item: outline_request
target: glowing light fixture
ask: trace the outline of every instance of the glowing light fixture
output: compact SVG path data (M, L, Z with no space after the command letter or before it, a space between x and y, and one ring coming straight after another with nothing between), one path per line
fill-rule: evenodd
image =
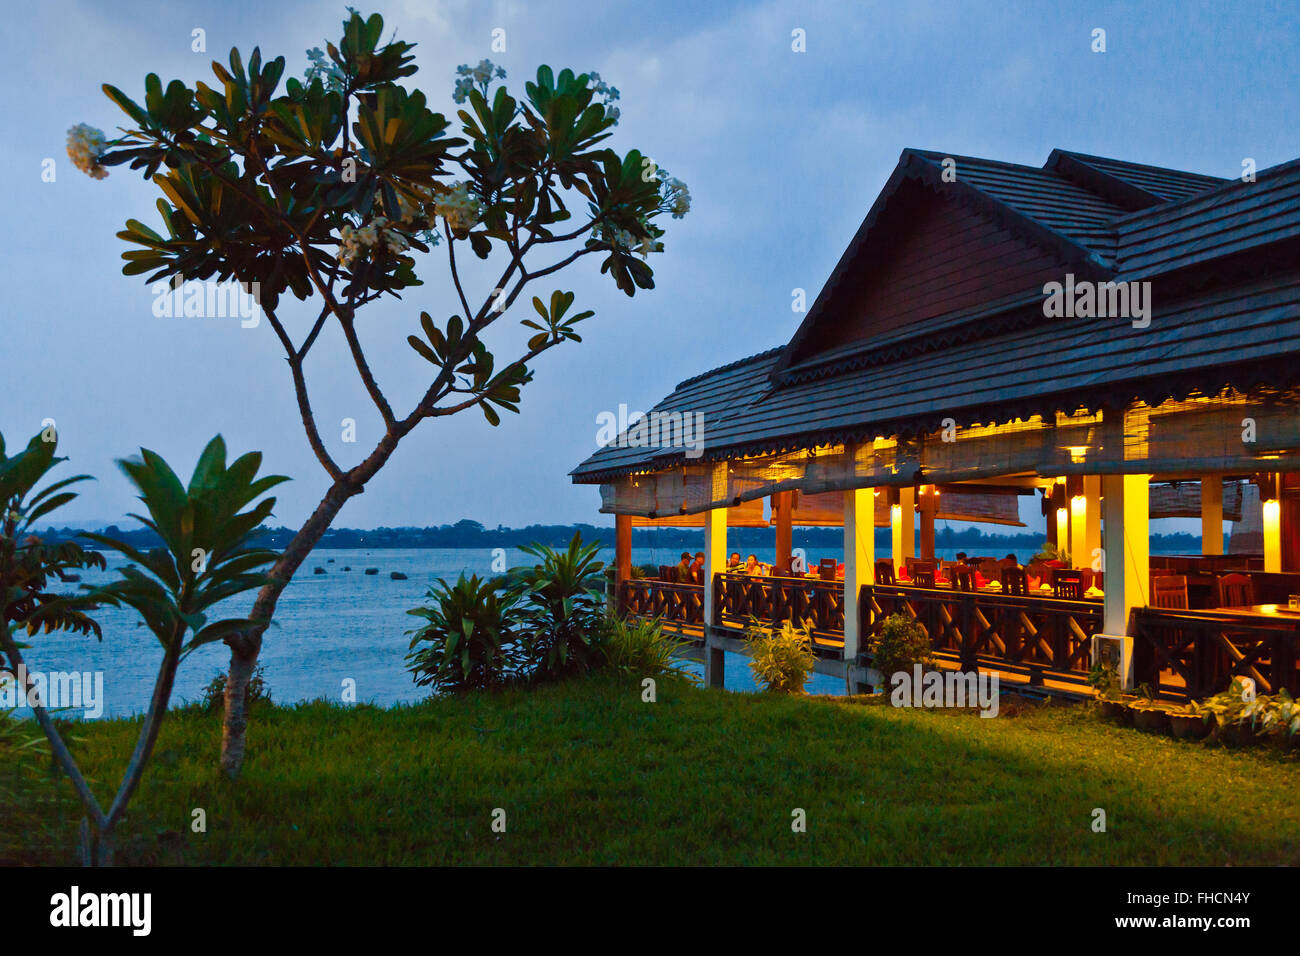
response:
M1268 573L1279 573L1281 569L1280 502L1275 498L1264 501L1262 506L1264 551L1264 570Z

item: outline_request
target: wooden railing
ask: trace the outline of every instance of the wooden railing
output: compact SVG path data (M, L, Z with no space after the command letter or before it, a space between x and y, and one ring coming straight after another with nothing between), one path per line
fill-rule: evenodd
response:
M1050 681L1082 687L1091 665L1091 636L1102 628L1102 605L1098 602L899 586L864 585L859 600L861 648L868 647L889 615L900 613L922 625L936 654L966 668L986 668L1022 674L1035 686ZM1163 695L1203 697L1224 689L1235 675L1253 677L1261 694L1283 689L1300 696L1300 621L1281 617L1275 620L1223 611L1177 611L1138 607L1131 618L1135 682L1146 683ZM789 620L810 622L819 653L838 654L843 646L844 600L842 583L803 578L763 577L721 572L715 576L715 620L722 628L740 632L754 619L773 625ZM626 614L660 619L669 626L698 638L703 628L703 586L633 578L623 583L622 605Z
M1228 611L1193 611L1135 608L1132 615L1134 681L1144 683L1163 694L1199 699L1225 689L1235 676L1251 677L1260 693L1272 694L1283 688L1293 695L1300 693L1300 673L1297 669L1297 645L1300 640L1300 623L1294 618L1235 615Z
M660 619L667 623L703 627L703 589L701 585L672 582L646 578L625 580L620 605L626 614Z
M958 592L908 586L869 586L863 586L859 603L864 648L879 633L886 617L898 613L918 622L927 634L936 653L971 669L980 666L1026 675L1031 684L1042 684L1047 679L1082 685L1091 666L1091 636L1102 628L1102 606L1096 602L1028 596L997 595L986 592Z
M714 577L715 620L723 627L742 630L754 619L767 624L778 625L787 620L810 623L814 640L819 649L842 648L844 625L844 603L843 582L825 581L813 578L770 577L721 572Z

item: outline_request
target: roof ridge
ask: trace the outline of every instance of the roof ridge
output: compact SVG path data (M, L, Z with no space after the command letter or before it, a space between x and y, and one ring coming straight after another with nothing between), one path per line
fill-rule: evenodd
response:
M1185 176L1191 176L1215 181L1222 183L1229 181L1228 177L1223 177L1172 167L1135 162L1118 158L1084 153L1072 150L1063 149L1058 147L1054 151L1084 161L1095 160L1117 164L1132 168L1147 170L1155 172L1174 173Z
M784 350L786 345L782 344L754 354L708 370L683 380L675 386L674 391L679 390L702 379L718 373L731 370L771 356Z
M934 150L927 150L908 147L903 149L904 154L910 153L915 154L926 160L931 160L935 157L950 158L956 161L970 161L1006 167L1010 167L1038 172L1052 172L1043 167L1006 161Z
M1215 197L1223 196L1239 188L1249 188L1257 185L1265 179L1271 179L1300 168L1300 157L1256 171L1254 181L1245 181L1238 177L1226 179L1202 192L1157 206L1125 213L1114 220L1114 226L1128 225L1139 218L1157 213L1165 213Z

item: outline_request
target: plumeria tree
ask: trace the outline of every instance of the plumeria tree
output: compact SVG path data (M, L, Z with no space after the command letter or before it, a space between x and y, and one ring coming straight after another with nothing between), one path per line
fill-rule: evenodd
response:
M339 42L310 52L306 77L282 82L286 60L231 52L228 64L213 63L216 85L146 77L143 104L106 84L105 91L132 121L111 141L84 125L70 131L68 152L81 168L98 179L106 168L126 163L159 186L159 229L132 218L119 235L133 246L123 271L149 281L234 280L258 295L263 314L283 348L307 440L329 481L320 502L274 566L250 617L269 622L280 594L347 501L366 487L412 430L423 422L477 408L495 426L501 410L516 413L535 358L562 343L581 341L576 326L594 313L574 308L574 293L556 289L531 299L526 346L500 360L488 346L484 334L507 315L526 288L590 257L627 296L655 285L648 256L662 251L663 217L681 218L689 209L689 191L636 149L621 155L604 145L617 122L617 91L592 74L540 67L519 98L506 90L504 72L487 61L456 71L459 135L408 81L416 72L411 44L383 37L382 18L350 13ZM325 330L342 337L384 431L373 447L357 461L339 462L325 447L312 410L305 360ZM412 317L409 344L429 365L427 388L409 409L394 409L358 334L358 312L383 296L408 295L427 307ZM226 637L232 653L226 689L222 766L232 777L239 772L245 748L245 689L259 654L264 626ZM497 280L475 294L461 275L467 254L487 261ZM305 335L292 338L281 307L286 297L312 303ZM439 269L442 281L414 292L429 268Z

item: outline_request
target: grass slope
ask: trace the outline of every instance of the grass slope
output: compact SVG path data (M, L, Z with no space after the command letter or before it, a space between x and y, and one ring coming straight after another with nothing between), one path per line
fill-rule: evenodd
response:
M633 684L598 677L539 689L445 699L393 710L314 704L257 710L250 726L250 753L242 781L231 785L214 771L221 717L188 711L169 716L153 763L120 834L122 863L381 865L404 864L1271 864L1300 862L1300 806L1293 800L1296 759L1268 749L1238 751L1150 736L1101 722L1079 706L1004 706L1002 717L895 709L883 704L737 694L661 685L658 703L643 703ZM48 775L6 773L0 784L0 859L12 863L71 863L78 813L64 780L52 802ZM139 728L133 720L85 724L76 747L102 795L115 783ZM193 808L206 811L207 833L190 832ZM791 832L793 809L807 811L807 833ZM506 833L490 829L494 807L506 810ZM1092 832L1093 808L1106 810L1107 831Z

